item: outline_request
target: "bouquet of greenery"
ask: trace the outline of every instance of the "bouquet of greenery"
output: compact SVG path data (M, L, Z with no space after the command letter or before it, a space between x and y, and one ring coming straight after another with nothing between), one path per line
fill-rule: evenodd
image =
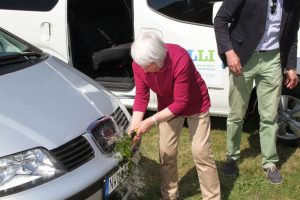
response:
M124 133L122 137L117 138L117 139L115 142L115 154L118 160L119 160L119 164L123 164L124 162L128 162L129 172L130 173L132 173L134 161L134 158L133 158L137 153L141 143L141 141L135 142L132 141L136 134L136 131L132 131L130 134L130 136L128 133Z
M118 138L115 142L115 154L117 158L119 161L119 166L124 166L124 162L127 167L126 171L122 174L120 178L124 180L122 188L125 190L130 191L130 199L136 199L134 198L140 195L140 191L139 191L144 185L143 177L142 173L143 173L139 166L140 156L139 152L138 152L141 142L142 141L134 142L132 141L136 134L136 131L133 131L129 134L125 132L122 137Z
M132 141L136 134L136 131L134 130L129 134L125 132L122 137L121 137L116 140L115 151L116 154L121 155L119 159L119 161L128 160L130 161L137 152L139 148L141 141L135 142L135 143Z

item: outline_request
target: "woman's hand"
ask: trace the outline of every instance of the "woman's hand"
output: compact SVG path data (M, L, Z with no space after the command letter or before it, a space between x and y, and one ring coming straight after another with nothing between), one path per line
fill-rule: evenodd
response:
M141 139L142 134L146 133L147 132L152 128L154 124L158 124L161 122L167 121L175 116L173 114L168 108L166 108L140 122L136 127L137 127L136 131L137 133L133 140L135 142Z
M141 122L138 126L137 134L143 134L147 132L153 127L154 123L153 119L149 117L149 118L146 119Z
M143 134L149 131L151 131L149 130L153 127L154 123L153 119L150 117L144 120L139 124L136 132L137 132L136 136L134 137L133 142L135 142L141 139L142 135Z
M143 118L144 114L143 112L135 111L134 111L132 115L131 121L129 126L127 130L127 133L130 135L132 131L137 131L138 128L140 123L141 123ZM136 137L132 140L135 141L139 140L141 139Z

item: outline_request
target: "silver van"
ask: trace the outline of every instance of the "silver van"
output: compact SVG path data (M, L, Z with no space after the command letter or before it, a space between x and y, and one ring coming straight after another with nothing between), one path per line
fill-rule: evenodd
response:
M118 161L114 155L114 145L113 138L122 135L127 128L130 117L128 112L110 92L79 71L58 59L47 54L23 40L0 28L0 137L0 198L5 200L10 199L30 200L65 199L121 199L118 192L120 180L117 176L122 167L118 167Z

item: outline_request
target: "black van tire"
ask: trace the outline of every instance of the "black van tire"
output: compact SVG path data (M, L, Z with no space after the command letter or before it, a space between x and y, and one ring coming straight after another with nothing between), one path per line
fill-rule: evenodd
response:
M280 103L278 110L278 121L279 129L277 135L277 139L280 143L291 146L298 146L300 139L300 84L298 84L296 88L292 89L293 90L287 89L284 85L283 88ZM254 87L253 93L252 92L247 113L252 117L253 117L254 121L259 129L259 117L257 105L256 91Z
M289 91L287 90L283 90L281 97L281 99L278 111L278 122L279 128L277 136L279 142L293 146L297 145L300 140L300 98L299 91L299 85L297 88ZM298 87L298 91L297 93L297 89Z

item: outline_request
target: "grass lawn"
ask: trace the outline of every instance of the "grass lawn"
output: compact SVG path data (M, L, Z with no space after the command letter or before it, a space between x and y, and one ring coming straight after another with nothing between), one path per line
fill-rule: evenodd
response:
M222 200L242 200L261 200L293 200L300 199L300 152L299 145L292 147L278 143L278 151L280 159L279 167L284 178L284 182L279 185L272 185L265 180L265 176L261 168L261 158L259 140L259 136L257 133L257 128L252 121L245 122L245 128L241 143L241 158L239 166L240 173L238 177L227 177L222 175L222 167L224 163L226 150L226 118L212 118L211 142L213 153L217 166L221 184ZM142 195L137 199L146 200L159 200L160 196L159 162L158 151L158 141L157 128L153 128L149 133L144 135L142 140L141 151L142 157L141 162L141 166L144 173L144 179L145 185L142 189ZM196 172L192 159L190 145L190 139L186 128L185 127L181 135L178 162L180 200L197 200L202 199Z

